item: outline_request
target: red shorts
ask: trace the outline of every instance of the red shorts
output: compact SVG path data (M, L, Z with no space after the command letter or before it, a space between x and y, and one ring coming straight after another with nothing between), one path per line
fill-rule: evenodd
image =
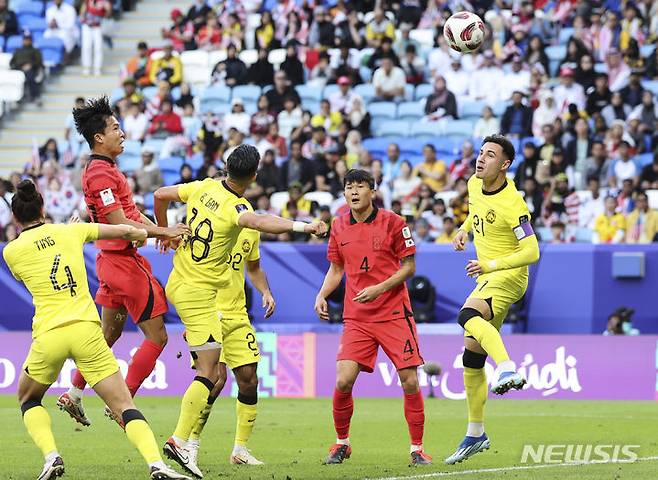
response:
M336 360L351 360L360 364L362 370L370 373L374 371L379 345L383 349L398 371L405 368L416 367L425 363L419 351L415 322L412 316L383 322L363 322L346 320L344 324L344 329Z
M159 316L167 312L168 306L164 290L158 280L153 276L150 263L135 250L125 250L121 251L102 251L97 254L96 269L100 285L95 297L96 303L107 308L116 308L125 307L135 323Z

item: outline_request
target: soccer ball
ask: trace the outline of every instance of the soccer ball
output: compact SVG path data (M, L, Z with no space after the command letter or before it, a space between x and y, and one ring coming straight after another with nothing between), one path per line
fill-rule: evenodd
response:
M454 14L447 20L444 26L443 34L450 47L454 50L461 53L469 53L475 51L482 45L485 35L485 27L483 21L476 14L469 12L463 11Z

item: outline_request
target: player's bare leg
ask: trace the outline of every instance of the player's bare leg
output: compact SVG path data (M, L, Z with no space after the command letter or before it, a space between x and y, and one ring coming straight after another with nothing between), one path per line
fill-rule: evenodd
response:
M208 402L209 397L219 378L219 372L217 366L220 356L221 348L206 344L201 347L209 346L209 349L191 349L195 354L195 366L197 374L182 399L179 418L174 433L163 446L163 450L167 457L177 462L183 468L197 477L202 478L202 472L194 465L189 463L189 455L185 447L188 439L198 419L199 413Z
M86 416L82 402L84 388L86 387L86 382L80 371L76 370L72 379L72 385L69 390L60 396L57 401L57 406L68 414L79 423L86 426L92 425L90 421ZM102 307L101 324L104 338L110 347L119 339L122 333L127 316L127 312L124 307L114 308ZM111 410L106 409L105 415L121 424L120 416L116 418L111 414Z
M189 479L189 477L179 474L165 465L160 454L154 435L144 417L136 408L131 395L120 372L116 373L98 382L94 387L95 391L117 417L121 418L128 438L138 450L145 460L149 467L149 471L151 479Z
M260 465L264 463L255 458L247 448L247 444L253 430L257 414L258 385L257 368L257 363L253 363L235 368L233 371L238 387L238 397L236 401L236 413L237 421L234 445L230 460L231 464Z
M432 458L423 451L422 443L425 417L423 396L420 390L417 371L417 367L412 367L399 370L398 373L404 393L404 410L405 418L407 422L411 441L410 453L411 457L411 465L427 465L432 463Z
M360 367L357 362L350 360L338 360L336 368L337 372L336 385L333 397L333 415L335 428L337 436L336 442L330 449L330 451L324 462L326 464L335 464L342 463L345 459L350 457L352 451L349 438L349 431L350 423L353 412L353 403L352 392L354 384L360 372Z
M50 416L43 407L41 402L50 385L42 385L29 377L25 372L21 372L18 385L18 398L24 423L31 438L44 455L45 461L42 471L37 480L47 480L62 476L64 472L64 463L57 450L51 428Z

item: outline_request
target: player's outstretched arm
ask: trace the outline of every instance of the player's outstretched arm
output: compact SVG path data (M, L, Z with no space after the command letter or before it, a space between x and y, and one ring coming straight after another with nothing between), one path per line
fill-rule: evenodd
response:
M279 234L289 232L296 232L313 234L320 237L326 235L327 231L327 225L323 222L317 222L309 223L298 221L294 221L273 215L269 214L258 214L251 212L245 212L238 218L238 223L241 227L253 229L264 233Z
M342 279L344 272L344 266L337 263L331 262L328 270L325 276L321 289L316 297L315 306L314 308L320 319L327 321L329 320L328 306L326 300L326 299L339 285Z
M517 268L530 265L537 262L540 256L539 245L535 234L524 238L519 241L520 250L508 255L486 262L481 262L474 260L469 261L466 267L466 272L468 276L474 277L480 274L496 271Z
M186 225L180 224L170 228L165 228L154 225L148 224L126 218L125 214L122 208L119 208L107 214L106 217L108 222L113 225L129 225L139 229L143 229L146 230L148 237L154 237L175 238L181 235L189 234L191 233L189 229Z
M145 229L136 227L129 225L115 225L99 224L98 238L101 240L122 239L130 241L143 242L147 240L147 233Z
M374 300L382 294L400 285L415 274L415 259L414 255L410 255L401 259L401 267L392 275L387 279L380 283L366 288L357 293L357 296L353 300L360 303L366 303Z
M167 212L170 202L182 202L178 190L178 185L172 185L174 186L159 187L154 193L154 212L156 220L158 226L164 227L168 226Z
M255 260L247 262L247 272L252 285L262 294L262 305L265 310L265 318L269 318L273 313L276 305L264 270L260 266L260 260Z

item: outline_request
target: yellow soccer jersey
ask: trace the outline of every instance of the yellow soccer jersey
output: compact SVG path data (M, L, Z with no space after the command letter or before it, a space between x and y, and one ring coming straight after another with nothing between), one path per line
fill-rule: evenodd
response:
M170 278L203 288L218 288L223 286L220 273L226 268L226 260L236 242L242 228L238 224L238 219L242 214L253 210L248 201L229 188L225 181L219 181L208 179L180 185L178 191L181 200L187 204L187 222L192 232L191 236L184 241L175 253L173 263L174 267Z
M237 314L246 315L246 300L244 287L245 277L245 266L248 261L257 261L260 257L260 252L259 248L260 236L259 232L251 229L243 229L239 236L237 241L225 262L227 267L222 273L222 281L226 286L219 291L217 297L217 310L225 317L230 318L232 314Z
M3 251L4 259L15 277L23 282L32 295L36 313L33 318L33 338L44 332L61 326L73 321L88 321L101 322L98 313L89 291L82 247L84 243L97 240L98 236L98 224L43 224L23 230L18 238L7 245Z
M483 192L482 187L483 181L474 175L468 180L469 206L469 215L462 229L469 231L472 229L478 261L486 264L520 251L520 240L534 234L530 224L530 213L524 200L516 188L513 182L507 181L502 188L495 192ZM510 274L528 276L528 265L508 270Z

